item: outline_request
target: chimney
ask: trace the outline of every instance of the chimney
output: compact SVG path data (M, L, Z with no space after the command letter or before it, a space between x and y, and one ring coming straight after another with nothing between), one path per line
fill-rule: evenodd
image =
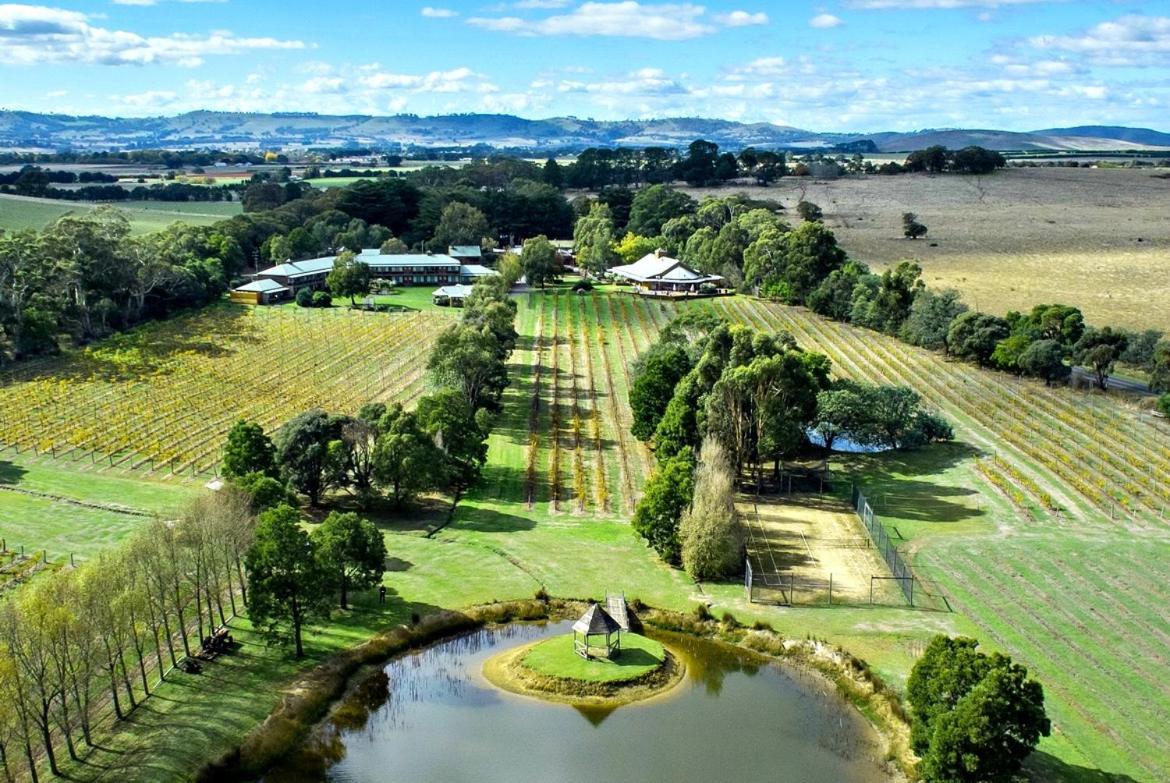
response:
M654 254L656 258L661 258L666 256L666 251L662 248L657 248Z

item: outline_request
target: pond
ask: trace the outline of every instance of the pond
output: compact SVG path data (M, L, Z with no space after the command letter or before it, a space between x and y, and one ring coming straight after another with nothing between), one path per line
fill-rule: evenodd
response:
M295 783L322 779L347 783L442 781L596 783L601 780L682 781L765 780L871 783L888 779L879 766L881 754L873 732L864 719L825 682L812 675L759 660L728 646L677 634L650 634L670 647L688 667L685 681L668 693L647 701L614 709L587 709L545 702L500 691L482 678L482 662L502 650L569 630L569 623L512 624L485 628L394 659L358 685L327 719L317 726L303 747L265 777L266 783Z

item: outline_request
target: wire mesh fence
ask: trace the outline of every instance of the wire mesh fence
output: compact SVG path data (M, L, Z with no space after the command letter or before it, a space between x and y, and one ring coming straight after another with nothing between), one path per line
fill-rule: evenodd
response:
M858 537L821 540L816 544L821 547L869 549L876 557L872 566L877 570L864 576L856 573L837 575L831 572L818 573L782 567L783 561L749 525L748 555L745 560L744 583L748 602L792 606L888 605L951 611L946 598L932 585L919 578L860 488L854 485L851 492L851 505L867 535Z

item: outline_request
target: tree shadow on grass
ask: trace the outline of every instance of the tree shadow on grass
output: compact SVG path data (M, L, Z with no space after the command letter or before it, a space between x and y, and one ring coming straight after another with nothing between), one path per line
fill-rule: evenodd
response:
M1046 752L1038 750L1032 753L1027 760L1024 767L1030 781L1059 781L1065 783L1137 783L1137 779L1123 773L1112 772L1070 764Z
M503 512L494 509L477 506L461 506L450 528L455 529L491 533L507 533L528 531L534 529L537 524L534 520L517 515Z
M26 469L9 461L4 460L0 460L0 485L14 486L20 484L24 477L28 473Z
M853 482L866 495L878 516L932 522L954 522L982 518L987 512L983 509L969 506L961 501L980 497L980 492L971 487L955 485L939 474L983 456L985 452L966 443L944 443L909 451L896 451L864 455L851 455L838 463L839 488L847 495Z

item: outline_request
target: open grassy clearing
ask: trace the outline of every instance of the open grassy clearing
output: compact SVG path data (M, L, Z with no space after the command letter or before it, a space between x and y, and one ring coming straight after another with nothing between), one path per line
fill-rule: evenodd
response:
M195 225L209 225L241 213L242 205L238 202L159 202L150 201L119 203L113 205L127 214L133 234L140 235L155 232L175 222L183 222ZM91 210L100 204L92 202L73 202L6 195L0 195L0 230L40 229L68 213L80 214Z
M961 291L969 305L999 315L1011 309L1026 310L1036 304L1055 301L1080 307L1090 322L1136 328L1170 328L1170 180L1152 178L1149 169L1010 169L986 177L906 175L816 181L806 178L786 178L769 188L736 188L735 192L781 200L791 211L802 197L823 207L826 223L851 255L880 271L906 257L921 261L923 278L932 288L953 287ZM900 215L912 211L930 229L926 239L911 242L902 237ZM695 198L734 191L693 191Z
M272 430L292 416L314 407L349 413L371 400L408 402L423 392L424 374L420 360L449 316L435 312L398 315L357 313L346 310L282 310L223 306L138 328L82 351L24 364L0 377L0 444L90 466L102 464L164 475L212 473L217 469L223 440L232 423L242 417Z
M167 518L201 490L197 486L173 481L165 483L134 476L111 475L97 471L82 471L47 458L41 459L9 450L0 454L0 538L6 542L8 551L19 554L22 545L27 556L46 551L50 563L67 562L72 554L83 560L116 543L137 527L148 523L153 515Z
M958 609L980 625L980 637L1010 652L1040 674L1048 693L1057 732L1041 749L1074 765L1147 779L1161 779L1170 773L1170 758L1156 714L1166 714L1164 678L1145 668L1166 655L1170 613L1158 587L1170 541L1170 521L1161 518L1170 466L1165 428L1112 398L1086 396L979 370L879 335L821 319L802 310L741 299L717 301L714 306L738 321L792 332L803 346L829 354L838 375L913 386L953 419L961 442L927 457L888 455L843 460L877 499L877 513L902 534L916 566L945 589ZM1147 599L1120 604L1121 595L1145 595Z

